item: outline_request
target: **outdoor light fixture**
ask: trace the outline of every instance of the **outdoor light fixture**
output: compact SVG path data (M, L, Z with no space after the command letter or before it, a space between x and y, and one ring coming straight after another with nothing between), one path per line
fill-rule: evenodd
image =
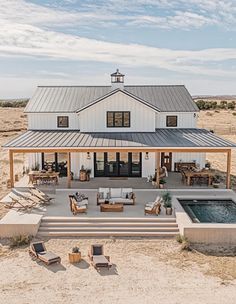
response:
M145 160L148 160L149 158L149 153L147 151L145 155Z
M87 159L90 160L91 158L90 152L87 152Z

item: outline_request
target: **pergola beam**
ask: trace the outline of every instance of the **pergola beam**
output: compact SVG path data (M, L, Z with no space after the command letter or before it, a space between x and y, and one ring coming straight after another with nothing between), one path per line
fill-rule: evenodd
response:
M67 184L68 188L71 188L71 156L69 151L67 154Z
M12 153L15 153L11 150L9 150L9 163L10 169L9 167L10 173L10 182L11 188L14 188L14 154Z
M160 182L159 184L160 180L160 152L156 152L155 154L156 166L155 165L156 169L156 187L159 188L160 186Z
M56 148L46 148L24 149L26 148L19 149L11 148L10 150L16 153L44 153L42 152L48 153L52 153L59 152L57 153L79 152L105 152L109 151L114 152L172 152L199 153L225 153L231 150L230 148L186 148L178 148L172 147L174 148L147 148L139 147L135 148L133 147L128 148L116 147L99 147L95 148L62 148L64 149Z

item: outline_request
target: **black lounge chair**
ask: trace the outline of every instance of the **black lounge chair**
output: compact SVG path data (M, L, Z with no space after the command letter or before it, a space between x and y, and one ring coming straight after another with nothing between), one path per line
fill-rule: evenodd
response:
M91 262L95 269L100 269L98 268L104 267L108 268L108 271L112 266L112 264L110 262L110 257L104 255L104 249L103 245L98 245L98 244L96 245L91 245L91 248L88 254L89 258L90 258Z
M31 243L29 251L30 256L38 259L45 263L47 265L49 265L53 263L61 263L61 258L57 255L51 252L47 251L45 246L43 242L33 242L35 243Z

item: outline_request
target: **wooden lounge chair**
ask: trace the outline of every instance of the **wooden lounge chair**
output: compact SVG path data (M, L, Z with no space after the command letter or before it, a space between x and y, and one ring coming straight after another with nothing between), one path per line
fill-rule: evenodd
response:
M33 195L35 196L46 203L47 201L48 203L54 198L52 198L37 188L29 188L29 192Z
M87 205L83 205L79 206L77 203L77 202L74 197L70 195L69 198L70 202L70 206L71 212L74 214L72 215L76 215L80 213L87 213Z
M61 263L61 258L57 255L51 252L47 251L45 246L43 242L32 242L30 246L29 253L32 258L34 258L38 259L43 262L47 265L49 265L53 263Z
M144 214L146 215L148 214L155 215L159 215L161 211L161 203L158 201L154 203L153 206L145 206L144 210Z
M112 264L110 262L110 257L104 255L104 249L103 245L97 244L93 245L91 245L91 248L88 254L89 257L91 261L92 266L96 269L99 270L99 268L104 267L108 269L109 270L112 266Z
M15 197L9 196L9 197L12 201L10 204L6 204L5 207L11 209L16 209L25 211L30 210L37 205L36 204L36 203L32 201L24 199L23 197Z
M34 203L34 205L39 204L37 205L45 204L45 201L44 200L39 198L31 193L27 193L29 194L28 196L23 194L24 193L19 193L19 192L13 189L12 191L17 198L18 200L23 199L30 202Z

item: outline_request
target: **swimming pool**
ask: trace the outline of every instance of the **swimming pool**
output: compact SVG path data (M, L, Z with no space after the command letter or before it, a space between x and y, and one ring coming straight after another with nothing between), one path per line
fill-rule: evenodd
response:
M211 199L204 200L202 199L178 199L178 200L186 212L194 223L236 223L236 203L232 200L228 199L228 200L219 199L221 200Z

